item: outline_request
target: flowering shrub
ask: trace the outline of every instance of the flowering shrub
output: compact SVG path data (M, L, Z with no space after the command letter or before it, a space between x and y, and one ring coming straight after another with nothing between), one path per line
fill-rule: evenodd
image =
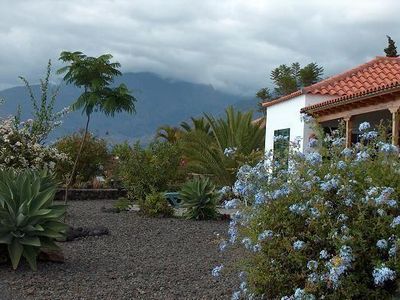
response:
M88 133L85 144L81 153L81 155L77 165L77 170L73 179L73 183L86 183L93 179L96 176L104 175L105 170L108 165L111 158L107 146L107 142L103 139L97 137L90 133ZM79 132L64 137L58 140L55 145L59 151L68 155L68 157L75 159L80 148L83 132ZM73 164L69 162L61 164L58 169L62 173L66 173L70 174L72 172Z
M66 155L60 152L55 147L48 147L38 143L38 139L32 132L33 121L29 120L25 122L19 122L13 117L0 120L0 169L12 168L16 170L21 170L27 168L37 170L46 168L53 171L57 163L67 161L68 159Z
M250 297L261 295L269 299L380 299L389 298L395 294L398 288L397 278L400 274L400 263L397 257L400 244L400 165L398 148L380 139L380 135L364 122L360 127L361 141L352 148L344 148L344 139L339 132L325 138L321 135L309 143L315 148L304 154L294 149L289 150L288 168L280 168L278 162L273 160L270 154L261 162L254 167L244 166L238 172L234 190L241 201L228 202L229 207L241 205L242 209L234 215L229 227L228 239L220 244L221 252L236 242L248 250L241 276L243 282L231 298ZM219 275L222 268L214 269L213 275Z

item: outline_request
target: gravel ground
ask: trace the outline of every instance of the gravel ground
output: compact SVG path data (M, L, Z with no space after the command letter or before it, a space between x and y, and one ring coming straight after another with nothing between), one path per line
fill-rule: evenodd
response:
M39 262L38 272L33 272L23 263L16 272L7 266L0 266L0 299L144 299L230 299L232 289L238 285L237 274L229 270L229 266L234 266L241 254L233 251L222 254L218 253L219 234L225 236L228 225L228 221L192 221L172 218L156 219L143 217L134 212L117 214L100 212L102 206L111 207L113 202L109 200L103 201L78 201L70 202L68 221L72 226L90 226L103 225L109 228L111 236L90 237L61 244L66 260L64 264ZM222 277L215 279L210 274L212 268L222 262L228 270Z

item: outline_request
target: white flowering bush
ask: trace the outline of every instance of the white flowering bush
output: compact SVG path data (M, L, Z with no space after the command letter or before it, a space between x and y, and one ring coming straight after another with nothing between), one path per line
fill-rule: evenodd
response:
M18 119L11 117L0 120L0 169L11 168L15 170L31 169L36 170L44 169L53 170L58 162L67 161L68 157L64 154L59 152L56 148L45 146L39 143L36 135L32 134L33 119L25 122L18 122Z
M240 276L242 282L233 295L232 299L259 297L269 299L384 299L393 297L398 291L400 271L399 249L400 243L400 165L398 148L385 141L385 136L371 129L366 122L360 125L361 141L352 148L345 148L343 136L338 132L328 137L320 136L310 142L312 151L304 154L294 149L289 150L287 168L283 168L269 155L254 167L244 166L239 170L234 188L238 198L228 202L229 207L239 206L240 210L234 215L229 227L228 238L220 243L220 250L225 251L235 243L246 248L248 254L243 263ZM223 266L219 265L213 271L214 277L224 273Z

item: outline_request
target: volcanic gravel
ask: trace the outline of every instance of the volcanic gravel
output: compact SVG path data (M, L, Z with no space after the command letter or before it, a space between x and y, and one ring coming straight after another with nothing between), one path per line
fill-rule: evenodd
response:
M31 271L27 265L23 262L15 272L7 265L0 265L0 299L151 299L230 299L233 290L239 283L234 267L242 256L239 250L223 253L218 253L218 244L227 231L228 221L195 221L173 218L147 218L134 212L106 213L101 211L101 206L112 207L113 201L108 200L102 201L70 201L67 222L73 226L107 226L111 235L84 238L70 242L60 243L65 256L65 263L39 262L37 272ZM216 278L211 276L211 268L222 263L225 267L223 276Z

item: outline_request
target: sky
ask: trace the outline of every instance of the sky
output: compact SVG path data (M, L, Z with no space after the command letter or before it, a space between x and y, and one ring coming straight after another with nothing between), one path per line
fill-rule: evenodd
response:
M382 55L387 43L386 33L400 44L400 1L396 0L292 0L84 0L0 0L0 89L22 84L17 77L22 75L34 84L44 75L48 59L52 59L54 70L62 65L57 61L61 51L81 51L90 56L97 56L109 52L121 63L123 72L153 72L163 77L213 85L217 89L243 95L253 94L262 87L271 85L269 74L271 70L281 64L288 64L297 61L303 64L315 62L324 67L326 76L332 75L367 61L378 55Z

